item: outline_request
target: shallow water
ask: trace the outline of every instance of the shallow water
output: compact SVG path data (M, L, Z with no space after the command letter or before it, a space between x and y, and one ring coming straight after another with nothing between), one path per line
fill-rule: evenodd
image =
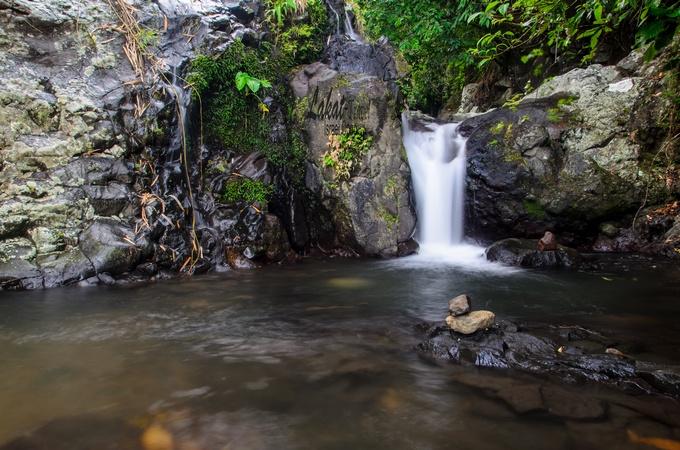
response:
M476 383L479 379L501 384L528 377L517 373L470 369L423 360L412 349L420 337L412 326L420 320L442 320L449 298L464 291L472 296L475 308L493 309L500 318L584 325L623 339L628 354L643 359L672 364L680 362L680 270L669 264L643 262L596 273L507 271L422 263L418 258L394 261L308 260L303 264L134 286L105 288L68 288L44 291L0 294L0 446L25 435L5 448L68 449L141 448L140 435L150 427L171 434L176 449L519 449L639 448L630 443L625 430L631 429L644 436L680 439L680 407L675 401L630 395L596 386L562 386L571 396L601 399L607 413L596 420L576 420L545 413L520 415Z

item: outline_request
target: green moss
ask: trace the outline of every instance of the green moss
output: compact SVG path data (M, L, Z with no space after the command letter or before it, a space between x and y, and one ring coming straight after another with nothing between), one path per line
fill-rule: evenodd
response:
M546 213L542 206L537 201L531 200L524 200L523 205L527 215L534 219L538 219L538 220L546 218Z
M400 193L399 177L396 175L392 175L387 181L385 185L384 192L386 195L397 198Z
M554 108L549 108L547 111L547 120L553 123L557 123L559 122L563 119L563 115L561 111L558 107L552 107Z
M389 212L385 208L381 207L378 213L379 217L389 226L387 227L393 228L397 226L399 221L399 219L397 215Z
M495 135L498 135L504 132L506 125L506 123L502 121L495 123L490 129L490 132Z
M272 185L267 185L260 181L253 180L248 178L233 178L227 184L221 199L228 203L232 203L245 202L249 204L253 204L258 203L262 205L266 204L270 199L274 189Z
M349 87L350 83L347 77L343 75L340 75L336 77L335 83L335 87L338 89L342 89L348 87ZM363 94L363 92L359 94L359 95ZM359 96L357 96L358 100Z
M136 39L139 46L142 50L146 50L149 47L156 46L159 41L159 36L157 31L152 29L142 27L137 34Z
M578 97L573 96L569 96L564 98L559 99L557 104L559 108L560 107L565 106L569 106L573 104L577 98Z
M518 164L523 164L526 162L525 161L522 155L519 151L512 149L506 149L506 150L503 156L505 161L509 163Z
M290 13L284 20L270 20L270 27L275 37L276 45L290 65L307 64L319 60L323 51L329 28L329 21L325 5L322 0L308 0L304 16L296 16ZM276 9L281 0L268 0L266 4L268 11L268 16L272 18L272 11Z
M291 112L291 116L298 126L303 126L306 119L307 113L309 109L309 97L304 97L296 100L293 109Z

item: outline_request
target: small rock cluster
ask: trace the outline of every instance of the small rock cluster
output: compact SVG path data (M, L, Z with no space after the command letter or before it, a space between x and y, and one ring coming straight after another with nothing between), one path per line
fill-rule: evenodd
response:
M446 323L450 329L455 332L467 335L473 334L478 331L493 326L495 319L495 314L490 311L481 310L477 311L471 311L471 301L469 295L463 294L454 298L449 301L449 314L446 318Z

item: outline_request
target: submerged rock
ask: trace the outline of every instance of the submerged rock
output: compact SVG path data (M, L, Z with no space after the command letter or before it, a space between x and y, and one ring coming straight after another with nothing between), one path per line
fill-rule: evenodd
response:
M446 323L450 329L458 333L469 335L481 330L486 329L494 325L495 318L495 314L489 311L480 310L471 312L464 315L455 316L451 315L447 316Z
M530 268L577 268L580 262L580 256L576 250L566 247L558 245L556 250L547 250L543 251L539 250L537 241L528 239L523 239L511 238L498 241L487 248L485 253L487 260L494 262L499 262L505 264Z
M485 333L477 333L464 336L452 334L448 325L453 317L449 315L446 327L434 325L418 327L426 332L424 339L416 348L422 354L435 359L449 361L462 365L502 369L516 369L544 376L551 376L568 383L588 381L608 384L640 392L660 392L680 397L680 377L677 370L649 363L641 362L607 353L607 338L596 332L576 326L559 326L536 324L522 326L503 320L498 322ZM592 417L586 405L570 405L560 410L558 398L562 395L543 392L546 406L560 416L576 418L600 417L601 411L597 405L592 405ZM518 410L528 411L535 407L535 401L517 405ZM506 392L503 397L513 398Z

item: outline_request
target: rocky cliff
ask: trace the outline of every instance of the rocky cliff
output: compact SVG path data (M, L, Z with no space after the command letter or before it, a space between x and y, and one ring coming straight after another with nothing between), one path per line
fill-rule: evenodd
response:
M673 103L667 94L672 78L664 73L665 57L644 64L641 54L635 52L615 66L593 65L583 69L576 69L545 82L532 93L505 106L464 121L460 128L468 138L467 228L469 234L487 239L497 239L512 236L538 237L546 230L554 230L565 243L596 249L614 251L648 251L676 256L679 242L677 207L672 206L680 193L680 176L676 143L667 139ZM668 211L661 220L654 211Z

